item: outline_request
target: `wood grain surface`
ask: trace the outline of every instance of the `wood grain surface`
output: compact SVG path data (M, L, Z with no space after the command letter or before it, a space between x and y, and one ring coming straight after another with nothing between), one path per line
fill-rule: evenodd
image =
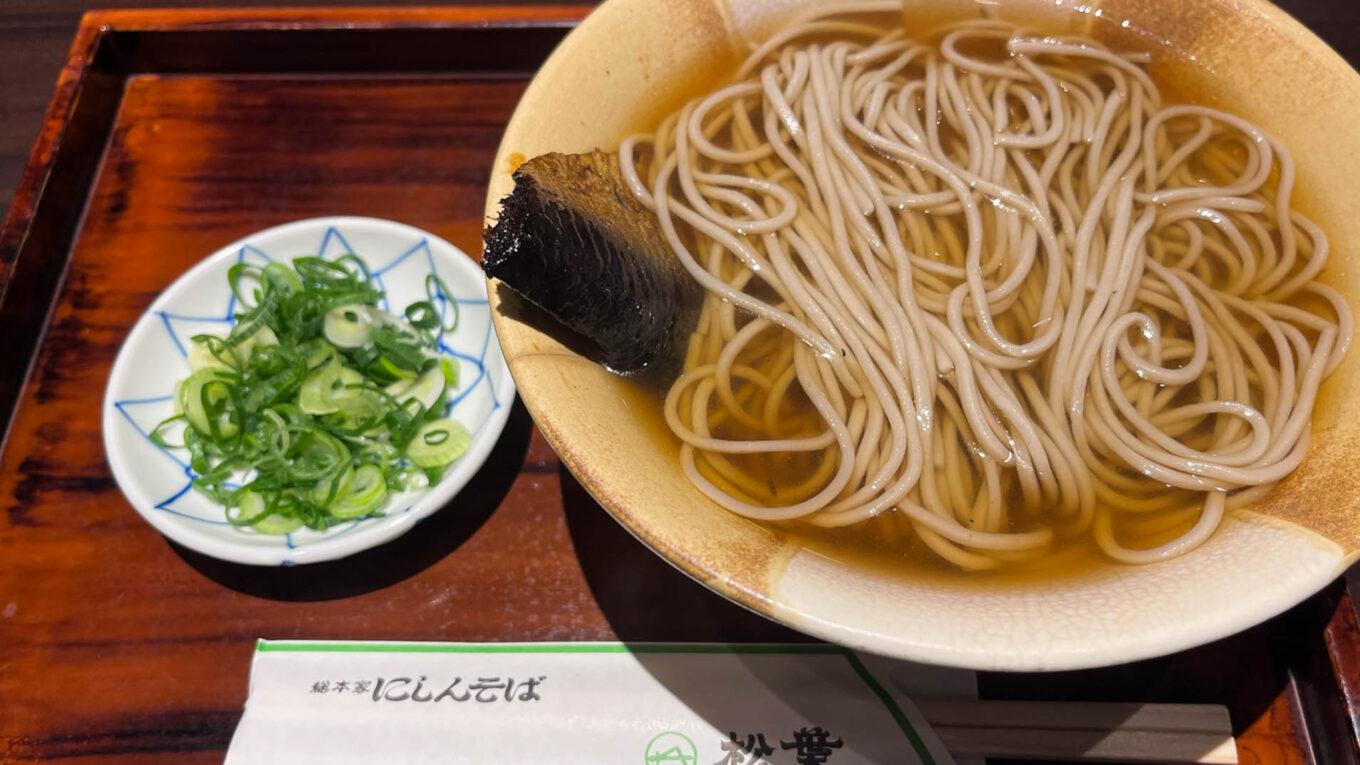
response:
M248 666L255 638L462 640L807 640L708 593L648 551L609 518L561 466L518 403L490 460L452 505L395 542L342 561L295 568L253 568L215 561L168 543L141 520L117 491L104 460L99 424L104 382L122 337L158 292L190 265L223 244L263 227L318 214L358 214L394 218L429 230L478 255L484 188L500 132L535 65L562 31L552 20L507 37L496 30L475 31L480 11L414 11L400 25L440 29L453 53L484 64L460 67L395 48L406 38L377 36L404 65L378 78L351 71L324 77L252 73L268 56L308 50L308 38L246 58L164 37L129 37L118 55L95 60L96 27L173 28L184 24L234 26L225 16L115 15L96 20L80 40L66 81L91 87L49 114L47 152L34 156L30 178L54 168L51 183L31 189L9 224L48 212L51 247L25 250L13 283L34 285L21 317L44 334L29 374L0 368L0 378L24 379L0 459L0 763L220 763L245 697ZM1164 659L1108 669L1048 675L982 675L984 697L1220 703L1230 706L1243 763L1356 763L1354 719L1360 704L1360 631L1344 584L1337 584L1291 612L1233 638ZM500 12L501 23L567 18L581 11L528 9ZM23 243L0 237L0 263ZM49 318L42 285L59 281ZM222 73L204 74L193 55L213 60ZM109 101L101 77L118 84Z

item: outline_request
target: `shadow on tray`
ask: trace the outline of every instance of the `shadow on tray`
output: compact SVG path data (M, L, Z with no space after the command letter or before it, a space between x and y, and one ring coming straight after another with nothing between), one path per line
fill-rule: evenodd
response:
M569 533L589 587L618 639L626 642L661 641L742 642L808 642L814 639L782 626L729 601L685 575L637 540L605 511L564 467L560 470L562 496Z
M291 567L250 566L218 560L170 542L171 547L194 569L226 587L257 597L286 601L319 601L348 597L384 588L414 575L450 554L482 526L506 495L517 476L527 450L532 422L522 403L516 398L504 431L484 464L457 496L457 508L441 510L418 524L417 528L388 543L335 561Z
M1274 706L1282 702L1301 707L1309 730L1295 732L1313 747L1329 751L1347 742L1345 720L1322 636L1327 621L1344 593L1339 582L1284 614L1240 634L1169 656L1113 667L1054 673L978 673L978 688L982 699L1211 704L1225 704L1230 712L1234 737L1240 737L1259 726L1289 725L1288 714ZM731 603L688 577L643 545L603 510L565 468L561 469L561 484L568 528L589 587L618 638L626 642L806 642L814 640ZM902 672L911 672L911 663L873 660L885 681ZM694 707L720 730L730 723L710 716L705 709ZM1094 746L1106 733L1091 731ZM659 681L665 682L664 673L653 672ZM1355 762L1352 758L1324 761Z
M1287 755L1274 750L1258 752L1251 749L1260 741L1273 748L1270 731L1294 727L1293 714L1303 720L1307 729L1288 731L1302 747L1315 753L1315 762L1356 763L1348 720L1323 636L1336 608L1351 608L1343 582L1336 582L1287 612L1235 635L1167 656L1116 666L1056 673L979 673L979 689L984 699L1079 701L1124 701L1154 703L1223 704L1229 708L1233 735L1239 739L1239 750L1267 762Z
M613 519L565 468L561 469L561 489L569 532L588 585L618 639L630 643L681 642L722 643L805 643L821 641L790 629L735 604L688 577L645 546ZM685 673L684 665L671 662L666 657L640 651L633 657L654 679L720 732L740 726L742 715L732 713L733 701L700 689ZM770 688L787 687L787 677L766 656L737 654L722 659L744 665L743 682L757 682ZM779 735L789 738L788 731L765 731L776 749L781 746ZM783 697L781 702L794 709L793 716L798 717L799 699ZM724 740L699 742L703 751L714 750ZM842 756L849 756L860 744L848 741ZM818 717L817 712L806 710L800 715L809 721ZM744 728L733 735L747 735ZM891 682L885 674L881 682Z

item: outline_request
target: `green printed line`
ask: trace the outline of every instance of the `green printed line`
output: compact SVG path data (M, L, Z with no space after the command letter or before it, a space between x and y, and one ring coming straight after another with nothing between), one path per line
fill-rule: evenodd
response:
M858 675L880 699L912 745L923 765L937 765L925 744L901 708L863 663L856 654L847 650L844 656Z
M478 643L456 644L384 642L275 642L260 639L255 650L259 652L325 653L486 654L738 654L783 655L809 654L820 655L851 655L847 648L827 644L746 644L644 643L582 643L560 642L530 643Z

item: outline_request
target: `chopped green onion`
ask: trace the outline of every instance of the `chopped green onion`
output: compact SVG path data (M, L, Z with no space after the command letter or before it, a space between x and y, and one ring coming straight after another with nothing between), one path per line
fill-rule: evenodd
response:
M350 518L368 515L382 504L387 495L387 485L382 471L374 465L364 465L354 471L343 492L330 506L332 514L340 518Z
M242 262L229 269L228 281L239 308L228 336L195 335L188 349L191 374L176 386L175 413L151 431L154 443L188 451L194 489L224 506L229 523L262 534L284 535L305 527L321 531L346 520L380 514L391 492L427 486L466 451L472 437L461 423L441 417L444 403L459 380L457 363L437 356L441 335L457 326L457 306L436 276L426 281L427 299L406 307L404 321L377 308L383 296L362 260L349 254L335 260L307 257L260 267ZM452 306L453 323L441 321L443 306Z
M324 332L326 339L339 348L349 349L362 347L370 341L376 319L368 306L356 305L347 305L331 309L324 318Z
M228 383L232 378L231 374L214 368L206 368L193 373L179 384L178 397L180 408L189 424L202 435L218 435L228 439L239 430L232 419L231 404L232 387Z
M439 327L443 333L451 333L455 331L460 321L460 307L457 300L453 298L442 279L434 273L427 275L425 283L427 298L424 304L432 307L443 301L449 306L451 317L448 322Z
M361 373L343 366L335 361L310 374L302 383L297 403L304 413L315 415L322 415L337 412L345 401L357 397L365 379Z
M397 393L393 393L392 397L399 401L416 400L425 409L430 409L444 392L446 385L446 379L440 366L435 366L426 371L416 380Z
M452 389L457 387L459 379L459 368L456 362L450 358L444 357L439 360L439 367L443 375L445 381L446 389Z
M443 468L463 455L471 443L471 435L466 428L456 420L440 419L428 422L421 426L407 447L407 454L413 464L422 468Z

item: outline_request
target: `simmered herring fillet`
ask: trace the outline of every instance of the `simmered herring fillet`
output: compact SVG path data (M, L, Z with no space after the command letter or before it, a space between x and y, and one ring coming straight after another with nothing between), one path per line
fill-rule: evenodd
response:
M677 360L694 325L703 294L665 241L653 213L636 200L622 180L616 154L597 151L584 154L551 153L528 160L514 172L515 189L503 201L497 222L485 232L484 270L599 348L599 361L614 372L632 374Z

